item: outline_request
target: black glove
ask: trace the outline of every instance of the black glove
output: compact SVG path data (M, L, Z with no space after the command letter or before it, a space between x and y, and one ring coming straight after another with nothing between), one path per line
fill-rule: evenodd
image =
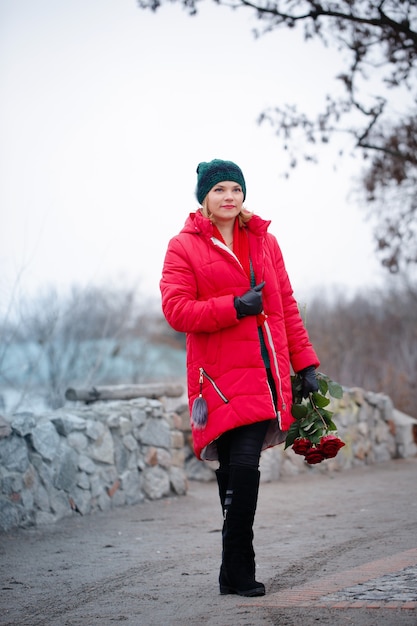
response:
M264 281L245 293L240 297L234 297L234 304L237 314L238 319L251 315L256 315L262 312L263 308L262 295L261 291L265 284Z
M302 394L303 398L307 398L310 392L314 392L319 390L319 386L315 371L315 366L309 366L304 369L298 372L299 376L301 377L302 387Z

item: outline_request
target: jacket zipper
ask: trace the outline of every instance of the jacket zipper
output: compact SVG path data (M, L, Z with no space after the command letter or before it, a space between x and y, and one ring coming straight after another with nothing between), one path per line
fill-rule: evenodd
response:
M281 401L281 406L284 411L286 406L283 395L282 388L282 383L276 353L271 333L267 320L265 320L263 326L265 329L269 345L270 345L273 357L274 367L276 372L279 385L278 389L278 393ZM278 411L278 417L280 420L280 411Z
M278 391L281 402L282 409L285 410L286 406L283 395L282 388L282 383L277 359L274 345L269 327L265 318L264 325L273 356L275 369L279 383L279 387ZM207 374L203 368L200 368L200 389L201 387L203 374L210 381L216 391L225 402L229 402L227 398L222 393L212 378ZM219 240L215 237L212 237L212 242L217 246L223 249L231 255L238 263L243 270L243 267L235 254ZM281 412L277 409L277 417L281 427ZM273 403L272 392L270 389L272 403ZM265 251L262 252L265 258Z
M229 402L228 398L224 395L215 382L207 373L204 369L204 368L200 367L199 369L200 373L200 385L202 385L203 379L204 376L211 384L215 390L216 392L225 403L229 403Z
M240 267L244 272L243 267L239 260L232 250L231 250L222 242L215 237L212 237L211 239L214 245L218 247L219 247L225 251L236 260Z

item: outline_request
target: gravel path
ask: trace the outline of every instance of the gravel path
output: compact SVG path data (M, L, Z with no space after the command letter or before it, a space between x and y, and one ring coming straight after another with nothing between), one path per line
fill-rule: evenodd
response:
M0 625L39 626L108 626L119 622L126 626L245 625L309 626L313 624L367 626L417 626L417 458L389 462L330 475L305 475L261 485L255 532L257 578L266 584L266 597L253 599L219 595L217 581L221 549L221 516L216 484L190 482L188 496L150 502L84 517L75 514L54 526L14 531L0 536Z

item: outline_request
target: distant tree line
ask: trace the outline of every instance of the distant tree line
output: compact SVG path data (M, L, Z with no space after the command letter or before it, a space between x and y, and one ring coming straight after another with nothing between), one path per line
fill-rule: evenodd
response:
M150 382L159 377L169 377L169 372L177 373L178 368L174 362L170 368L169 357L172 353L172 346L176 347L176 339L166 333L166 326L159 311L155 313L156 306L134 288L95 286L86 288L75 287L66 295L59 294L55 288L49 288L34 297L20 299L14 306L13 314L9 313L0 322L0 396L11 391L16 399L13 409L18 410L22 404L27 406L28 399L35 396L42 399L49 408L58 408L65 403L65 391L70 386ZM163 349L165 355L162 360L160 354ZM154 348L161 343L159 351Z
M0 321L0 396L4 389L13 389L22 400L34 392L42 396L49 407L58 408L64 404L65 391L69 386L132 383L172 380L185 376L184 363L185 335L172 330L163 318L159 303L147 301L133 288L112 287L77 288L65 296L59 296L53 288L19 304L18 314ZM353 298L316 296L306 307L300 306L309 334L321 360L320 370L345 387L355 386L389 395L398 409L417 417L416 393L417 379L417 288L403 283L402 286L358 293Z
M400 287L393 287L386 290L362 292L350 299L340 297L331 301L316 297L308 306L308 314L307 325L310 336L321 360L320 370L347 387L357 386L370 391L382 392L390 396L396 408L417 418L417 408L415 396L417 392L417 287L403 285Z

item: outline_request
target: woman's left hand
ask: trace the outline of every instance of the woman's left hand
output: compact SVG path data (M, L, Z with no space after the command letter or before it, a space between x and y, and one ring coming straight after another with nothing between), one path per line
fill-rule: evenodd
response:
M318 391L319 387L318 381L315 370L315 366L309 366L298 372L298 373L301 378L302 382L302 394L303 398L308 398L309 393L313 392Z

